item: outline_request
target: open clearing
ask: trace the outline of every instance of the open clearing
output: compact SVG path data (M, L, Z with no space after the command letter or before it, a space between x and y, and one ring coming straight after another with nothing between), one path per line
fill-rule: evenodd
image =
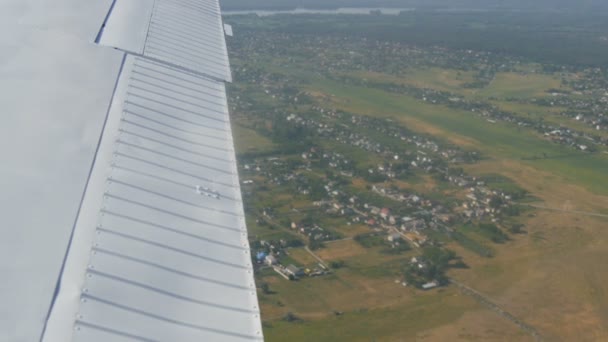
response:
M547 96L547 90L552 89L559 89L561 85L560 79L555 76L536 74L498 73L490 84L478 93L477 96L503 98L530 98Z
M516 160L504 160L491 160L483 161L477 164L465 166L465 169L470 172L479 174L494 173L499 173L513 180L520 186L528 191L536 197L544 201L546 206L572 210L599 212L608 208L608 196L600 195L591 193L588 189L578 185L569 183L567 179L553 174L547 171L543 171Z
M607 226L608 220L576 216L564 213L538 212L537 216L528 221L525 228L527 233L518 236L512 241L497 249L497 255L490 259L480 258L455 244L449 246L462 256L471 269L451 270L451 276L468 284L473 284L477 290L489 296L499 305L538 329L549 340L603 340L608 338L608 329L601 322L608 319L608 284L608 273L601 271L603 256L608 249Z
M235 147L238 154L250 152L258 152L272 149L273 145L271 141L267 138L262 136L253 130L239 124L233 124L232 128L233 132Z
M338 339L345 339L351 341L367 341L374 339L393 341L412 338L431 341L437 338L447 338L466 341L472 337L485 340L500 341L511 339L527 341L527 336L516 327L489 310L482 307L472 299L462 294L456 288L449 288L428 292L420 292L383 279L368 279L346 270L339 270L335 275L303 280L294 283L279 279L270 285L276 294L261 296L262 314L269 319L265 320L265 338L269 341L282 341L286 340L303 341L332 341ZM289 310L305 321L288 323L279 319ZM344 312L339 316L334 315L334 311ZM277 300L281 300L282 307L276 305ZM456 335L450 336L456 330Z
M304 267L313 267L319 262L303 248L293 248L289 250L289 256L296 261L300 265Z
M425 68L421 69L408 69L404 75L388 75L383 73L367 71L363 72L354 72L346 74L370 81L386 83L392 83L402 85L412 85L421 88L426 88L439 90L464 95L469 95L473 94L474 90L464 88L463 85L474 81L474 73L470 71L464 71L436 68Z
M350 257L364 253L365 249L358 244L358 243L351 239L352 240L346 240L338 241L331 243L327 244L325 248L315 251L318 256L325 261L329 261L338 260Z

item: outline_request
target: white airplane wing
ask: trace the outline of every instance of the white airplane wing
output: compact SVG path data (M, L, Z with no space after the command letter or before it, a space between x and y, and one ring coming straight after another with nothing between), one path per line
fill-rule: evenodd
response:
M5 276L0 293L0 341L225 341L263 339L224 83L231 79L220 9L217 0L101 0L97 1L61 0L54 2L9 0L0 4L0 102L4 109L2 186L4 226L0 237L0 269Z

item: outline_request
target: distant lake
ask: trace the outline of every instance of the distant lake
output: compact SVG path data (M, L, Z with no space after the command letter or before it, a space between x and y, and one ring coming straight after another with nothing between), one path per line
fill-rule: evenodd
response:
M390 15L397 15L403 11L414 11L414 8L349 8L327 9L313 9L297 8L293 10L253 10L231 11L222 11L222 15L239 15L256 14L259 16L267 16L279 14L347 14L360 15L371 14L371 11L380 11L381 14Z

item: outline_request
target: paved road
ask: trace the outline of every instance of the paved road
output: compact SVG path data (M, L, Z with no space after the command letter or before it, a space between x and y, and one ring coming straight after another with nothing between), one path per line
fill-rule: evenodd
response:
M496 312L500 315L507 319L511 321L533 337L537 341L543 341L542 337L538 331L533 327L527 324L510 313L506 311L499 306L493 302L487 297L483 295L477 291L455 280L450 278L449 282L458 287L463 293L472 297L476 300L483 305Z

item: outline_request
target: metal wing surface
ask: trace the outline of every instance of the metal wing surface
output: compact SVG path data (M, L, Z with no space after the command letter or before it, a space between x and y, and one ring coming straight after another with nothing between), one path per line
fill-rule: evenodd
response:
M10 137L31 136L28 147L16 144L8 160L21 168L3 170L9 195L17 198L7 209L8 222L22 231L2 230L3 268L9 275L1 311L0 340L30 341L41 337L43 341L203 341L263 340L224 83L231 80L222 20L218 0L128 0L102 1L91 8L77 1L63 0L54 6L16 2L0 5L22 17L8 23L24 31L23 42L9 36L0 36L3 47L26 45L22 50L0 61L0 72L16 83L10 87L3 78L1 99L15 108L8 118ZM35 121L43 119L49 127L37 127ZM14 69L29 72L29 79ZM41 60L39 68L28 64Z

